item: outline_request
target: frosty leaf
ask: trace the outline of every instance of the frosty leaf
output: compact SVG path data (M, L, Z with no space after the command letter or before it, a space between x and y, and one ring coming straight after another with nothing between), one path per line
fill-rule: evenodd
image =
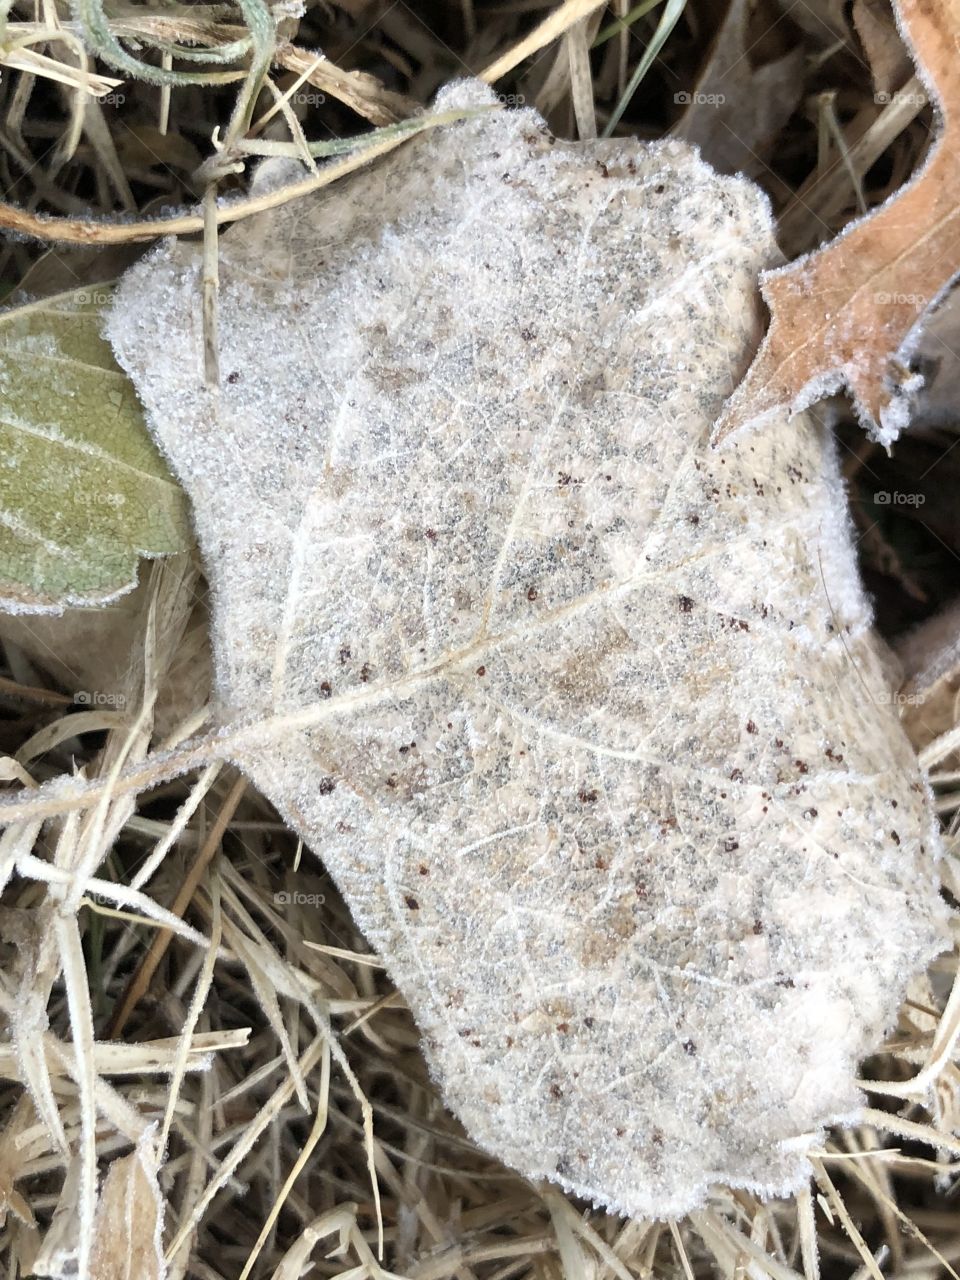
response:
M844 386L851 392L860 421L883 443L894 440L908 418L908 395L917 382L903 362L905 342L918 319L960 270L960 137L960 66L955 53L960 31L960 0L900 0L898 12L921 71L940 103L945 127L921 172L882 207L852 225L826 247L762 277L762 290L771 312L770 329L745 380L726 404L714 434L717 443L746 425L775 420L784 409L798 411Z
M154 556L184 550L191 542L187 505L144 425L136 395L100 333L102 307L112 296L105 286L94 286L0 313L0 457L0 606L19 612L53 611L65 604L100 602L134 586L139 555Z
M858 1114L857 1059L882 1041L910 972L947 944L930 855L931 823L913 755L892 711L854 564L837 465L822 433L805 418L718 454L708 447L710 426L742 365L756 324L755 273L775 253L766 204L748 182L717 178L684 143L554 142L533 112L520 110L459 125L312 201L284 207L225 236L220 274L221 388L204 390L197 248L168 245L124 278L108 332L147 405L149 421L189 491L213 589L216 681L234 757L320 855L414 1011L435 1079L475 1140L518 1169L628 1213L660 1217L691 1209L716 1182L781 1194L809 1176L806 1152L825 1122ZM442 106L481 95L476 86L445 92Z

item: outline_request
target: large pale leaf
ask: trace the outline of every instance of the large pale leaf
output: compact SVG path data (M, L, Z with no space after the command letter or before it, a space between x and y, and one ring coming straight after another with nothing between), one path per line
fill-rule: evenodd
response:
M555 143L532 111L475 120L419 142L347 185L240 227L224 238L220 298L222 388L204 390L197 247L168 245L125 278L108 331L148 408L150 422L190 494L213 589L217 682L232 754L319 853L412 1006L437 1083L476 1141L519 1169L631 1214L663 1216L691 1209L716 1182L779 1194L802 1185L825 1123L858 1115L857 1062L890 1028L908 975L947 943L932 862L933 826L915 760L893 711L854 562L838 468L824 435L805 417L718 453L707 445L712 422L747 358L756 323L755 275L775 251L765 202L748 182L716 177L685 144Z
M0 606L19 612L50 611L64 605L103 601L134 586L139 556L167 554L188 548L191 538L186 502L145 427L137 396L100 333L102 309L112 296L107 286L92 286L0 313Z

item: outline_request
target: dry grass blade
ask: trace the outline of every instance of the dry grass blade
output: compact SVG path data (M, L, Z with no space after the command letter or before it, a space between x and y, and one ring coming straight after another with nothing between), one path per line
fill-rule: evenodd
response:
M101 246L150 241L162 236L184 236L204 230L203 214L181 214L144 221L115 223L75 218L55 218L34 214L7 204L0 204L0 227L9 232L53 243L93 244ZM250 217L318 190L354 172L393 150L417 132L462 120L471 113L460 111L435 113L412 122L401 132L394 132L383 141L369 143L364 139L358 153L326 165L317 176L304 179L266 193L219 202L215 214L216 226L224 226Z
M958 1280L958 1273L944 1255L931 1243L927 1237L887 1192L880 1188L874 1175L882 1173L881 1169L872 1169L867 1161L854 1161L850 1167L851 1176L867 1188L871 1195L896 1221L897 1229L919 1241L935 1260L954 1280ZM899 1237L888 1231L892 1255L896 1260L898 1253L902 1254Z
M563 0L562 4L546 18L531 33L501 55L481 72L480 78L491 84L504 77L525 59L548 45L603 6L604 0Z
M239 1137L228 1154L218 1165L214 1176L208 1183L192 1208L190 1217L183 1221L166 1251L167 1260L175 1258L215 1196L239 1167L258 1139L274 1120L294 1093L294 1082L289 1078L275 1091L254 1121ZM300 1073L306 1076L321 1060L328 1042L326 1035L316 1036L299 1061Z
M733 1226L722 1216L713 1210L690 1214L690 1225L722 1265L732 1272L741 1265L743 1256L749 1257L772 1280L799 1280L798 1273L782 1263Z
M93 1247L94 1214L97 1198L97 1169L95 1071L93 1060L94 1031L85 962L76 920L55 915L54 922L56 940L65 979L74 1049L81 1115L79 1181L79 1193L77 1203L77 1270L79 1275L87 1275L90 1270Z
M853 1220L844 1201L820 1162L814 1161L814 1174L816 1182L839 1219L845 1231L862 1259L866 1273L876 1280L884 1280L883 1274L873 1254L868 1247Z
M210 862L218 850L222 838L247 788L246 780L240 777L234 783L219 811L213 826L173 904L173 914L182 916L193 897ZM155 937L151 946L111 1020L108 1034L115 1037L120 1035L131 1013L146 990L173 937L172 930L161 930Z
M83 68L69 68L59 61L23 46L6 50L0 58L0 63L10 69L48 78L94 96L103 96L120 85L123 81L104 76L91 74ZM58 38L63 38L61 33Z
M797 1213L800 1248L805 1280L820 1280L820 1263L816 1237L816 1226L811 1192L807 1189L797 1197Z
M420 108L416 101L389 90L374 77L359 71L345 71L327 59L291 45L281 45L274 56L282 67L298 75L298 80L305 81L340 101L375 126L387 126L414 115Z
M321 1058L320 1081L313 1123L309 1134L288 1174L280 1191L264 1222L260 1233L238 1280L248 1280L279 1215L301 1172L305 1167L327 1126L331 1059L328 1047Z

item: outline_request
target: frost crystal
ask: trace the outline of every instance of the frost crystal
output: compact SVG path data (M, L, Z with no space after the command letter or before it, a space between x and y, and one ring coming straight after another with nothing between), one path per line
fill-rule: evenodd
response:
M801 415L718 452L706 446L711 426L756 339L756 274L775 254L766 203L747 181L718 177L683 143L555 142L531 110L492 113L418 140L346 183L238 226L223 239L220 295L221 389L203 389L198 247L171 243L126 275L108 329L145 402L154 432L189 492L213 590L216 664L224 723L251 725L234 757L323 859L414 1012L437 1084L476 1141L518 1169L631 1215L675 1216L701 1203L713 1183L788 1194L809 1176L805 1153L827 1123L857 1115L857 1060L883 1040L910 974L946 945L925 790L893 709L855 568L838 469L821 430Z

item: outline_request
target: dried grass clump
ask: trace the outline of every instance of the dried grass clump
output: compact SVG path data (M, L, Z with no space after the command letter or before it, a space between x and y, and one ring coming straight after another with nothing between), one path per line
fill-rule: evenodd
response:
M414 1026L321 870L244 781L214 762L172 782L165 751L190 764L190 740L208 721L202 581L188 562L153 569L129 614L105 610L84 642L75 619L34 623L3 643L1 768L11 796L76 770L88 784L41 797L0 835L0 1072L2 1088L0 1260L10 1276L173 1277L220 1280L401 1274L415 1280L659 1276L956 1276L960 1236L951 1198L960 1157L956 1044L960 1023L955 953L915 985L887 1051L868 1064L874 1110L820 1153L813 1193L784 1204L718 1192L707 1209L676 1225L621 1221L525 1182L476 1151L440 1104L424 1071ZM715 0L632 10L571 0L552 10L519 3L488 5L310 5L303 17L278 5L145 6L106 14L91 0L75 6L12 4L1 40L0 225L17 233L0 250L5 289L35 296L114 275L156 234L206 230L213 262L216 225L251 207L243 177L250 158L279 152L315 165L327 143L403 122L449 77L485 71L505 96L538 105L557 132L587 137L608 127L658 137L683 114L675 95L694 89L723 9ZM804 48L795 108L761 147L757 175L781 212L781 241L788 254L811 247L900 184L927 146L929 114L896 69L896 39L882 23L873 35L896 94L880 97L840 8L825 1L788 17L760 6L748 64L782 57L785 43ZM945 568L931 576L928 544L863 520L865 565L881 586L881 615L896 627L932 611L951 583ZM956 897L960 722L954 701L932 740L917 730L946 831L945 886ZM879 464L851 442L851 475ZM908 438L893 461L909 471L915 443Z

